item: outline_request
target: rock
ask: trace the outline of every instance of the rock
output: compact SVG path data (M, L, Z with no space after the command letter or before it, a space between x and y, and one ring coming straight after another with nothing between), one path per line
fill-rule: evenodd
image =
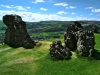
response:
M75 24L68 26L68 27L65 33L64 34L64 38L65 46L67 47L72 51L78 50L78 52L80 55L88 57L88 56L92 56L94 51L95 40L93 31L84 31L83 28L80 23L76 22L73 23Z
M57 40L58 41L54 41L50 46L50 53L51 57L53 57L60 60L69 59L71 55L71 54L70 50L66 47L62 46L61 41Z
M12 47L16 48L17 47L32 48L36 45L34 41L32 40L27 32L26 28L26 24L22 19L20 16L16 15L6 15L4 16L3 17L3 21L7 27L5 34L5 36L4 43L7 44Z
M82 31L84 32L79 32L78 35L77 48L78 51L80 55L81 55L86 57L91 56L93 55L95 42L94 35L92 31Z
M95 40L93 31L84 31L83 28L80 23L76 22L73 23L75 24L68 26L68 27L66 31L64 33L64 38L65 46L62 46L61 41L56 41L51 44L50 49L50 53L51 57L54 57L58 59L65 59L67 56L67 58L71 56L71 51L79 50L78 51L78 52L81 56L88 57L92 56L94 52L94 50Z
M72 51L76 50L77 46L76 47L77 40L76 42L75 35L74 34L69 32L65 32L64 34L64 38L65 46L67 47Z
M97 30L97 26L93 26L93 29L94 33L99 33L98 28Z
M77 31L79 31L83 29L83 28L80 23L79 24L76 20L73 25L68 26L68 27L65 33L64 34L64 38L65 46L69 48L71 51L75 51L77 49L77 45L75 44L77 44L77 40L78 38L76 36Z

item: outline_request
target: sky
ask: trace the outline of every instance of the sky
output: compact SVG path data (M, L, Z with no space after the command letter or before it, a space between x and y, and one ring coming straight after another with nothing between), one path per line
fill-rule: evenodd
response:
M70 21L85 20L95 20L100 21L100 0L0 0L0 20L2 20L2 17L7 14L16 14L22 17L23 20L29 22L45 21L51 20L60 21Z

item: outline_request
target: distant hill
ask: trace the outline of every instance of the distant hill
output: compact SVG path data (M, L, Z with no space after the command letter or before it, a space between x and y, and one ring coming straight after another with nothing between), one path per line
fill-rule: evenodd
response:
M42 39L54 38L58 38L62 35L63 35L64 32L68 26L69 25L73 24L75 22L73 21L41 21L39 22L26 22L26 24L27 30L29 34L31 37L31 38L41 40L41 39L44 40ZM81 23L85 30L92 30L92 28L93 26L97 26L100 31L100 21L79 21L77 22ZM3 22L4 21L0 20L0 41L3 41L5 35L4 34L7 27L6 26Z

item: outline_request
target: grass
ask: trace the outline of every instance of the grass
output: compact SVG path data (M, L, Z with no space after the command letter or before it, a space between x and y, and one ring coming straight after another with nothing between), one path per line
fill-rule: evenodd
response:
M82 24L82 26L87 26L91 24L89 24Z
M51 42L52 41L56 40L52 38L51 39L39 42L35 48L31 49L25 49L21 47L19 48L10 48L6 45L2 45L0 46L0 50L7 48L9 48L8 50L2 51L0 53L0 75L100 75L100 60L93 59L82 57L73 57L69 60L55 60L51 58L49 54L49 50ZM100 42L99 37L100 39L100 34L95 34L95 40L96 42L95 49L100 51ZM63 41L62 36L61 38L60 38L63 43Z

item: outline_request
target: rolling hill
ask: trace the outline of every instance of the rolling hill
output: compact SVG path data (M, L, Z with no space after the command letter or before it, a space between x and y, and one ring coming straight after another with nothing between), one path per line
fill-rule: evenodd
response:
M64 32L68 26L69 25L73 24L75 22L73 21L42 21L38 22L26 22L26 24L27 30L32 39L37 40L42 40L52 38L58 38L63 35ZM79 21L79 23L81 23L85 30L92 30L93 26L97 26L99 31L100 29L100 22L98 21ZM5 35L6 26L2 21L1 19L0 24L0 42L2 43L4 39Z
M99 37L100 39L100 34L95 34L95 42L96 40L95 50L99 51L97 52L99 53L95 56L99 59L94 58L90 58L82 57L77 56L76 52L74 52L72 58L69 60L56 60L51 58L49 54L49 51L50 45L52 42L52 41L56 40L56 38L52 38L44 41L40 41L35 47L36 48L30 49L25 49L21 47L17 48L12 48L6 45L5 44L0 46L0 75L99 75L100 73L100 59L99 61L100 57L100 42ZM63 37L59 38L57 39L60 39L63 43Z

